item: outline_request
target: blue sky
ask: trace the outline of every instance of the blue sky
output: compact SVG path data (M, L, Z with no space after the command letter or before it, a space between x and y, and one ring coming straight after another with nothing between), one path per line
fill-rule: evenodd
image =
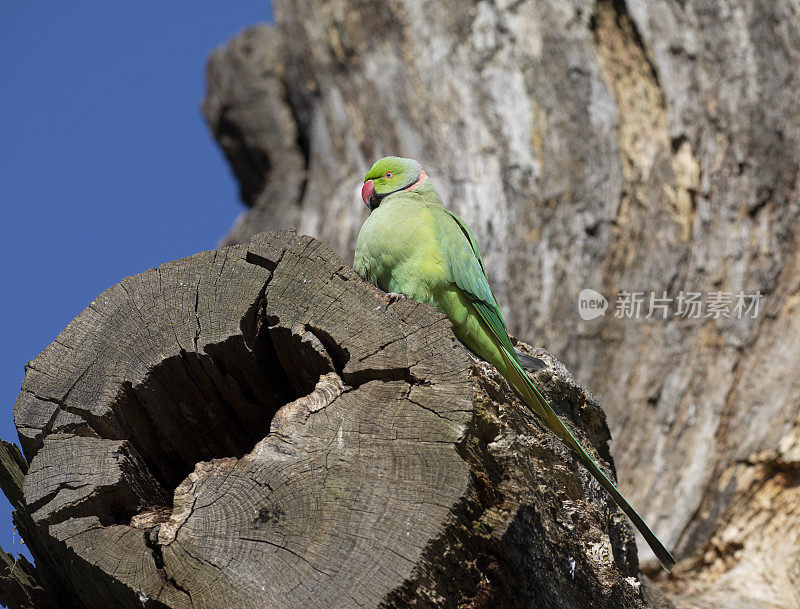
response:
M0 297L0 437L17 441L11 411L23 377L23 364L37 355L95 296L120 279L172 259L213 248L242 209L232 174L201 118L199 106L204 90L204 65L209 52L248 25L272 19L268 0L179 2L37 1L0 0ZM9 504L0 497L0 545L5 551L24 552L18 536L12 535Z

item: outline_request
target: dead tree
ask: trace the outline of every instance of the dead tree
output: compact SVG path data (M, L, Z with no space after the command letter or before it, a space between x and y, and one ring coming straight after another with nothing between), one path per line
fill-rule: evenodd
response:
M448 206L467 220L482 246L491 284L514 333L545 346L598 395L608 415L621 482L680 562L667 584L679 607L762 607L794 609L800 605L800 393L796 379L800 364L800 247L800 14L794 0L539 0L535 1L393 0L274 0L275 24L245 30L210 59L205 113L210 127L230 161L249 209L229 232L228 242L246 242L250 234L287 225L324 240L348 261L366 212L355 193L371 162L389 153L422 160ZM763 294L759 315L687 318L678 313L679 293L735 294ZM639 321L613 316L615 295L638 290L674 299L666 319L644 306ZM587 322L577 315L577 299L583 288L593 288L610 299L610 311Z

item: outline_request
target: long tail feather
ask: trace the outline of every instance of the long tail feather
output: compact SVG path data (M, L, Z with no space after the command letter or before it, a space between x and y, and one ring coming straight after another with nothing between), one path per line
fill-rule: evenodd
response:
M524 401L545 423L557 436L575 451L583 464L600 484L606 490L643 536L664 568L669 572L675 564L675 559L651 530L633 507L626 499L577 440L542 395L514 357L504 353L504 358L508 364L509 380L512 386Z

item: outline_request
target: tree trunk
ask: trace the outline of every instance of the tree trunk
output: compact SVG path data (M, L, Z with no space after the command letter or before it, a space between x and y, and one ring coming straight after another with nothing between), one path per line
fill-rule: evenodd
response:
M406 300L387 306L380 291L363 281L323 243L287 231L257 236L249 244L201 253L126 279L100 295L29 365L14 413L26 457L3 458L4 487L27 526L20 529L38 564L29 575L48 598L12 606L35 607L133 608L470 607L637 608L670 606L658 589L640 574L631 527L595 481L519 401L493 367L474 359L454 337L448 320L429 306ZM539 350L548 367L536 373L536 382L611 474L608 430L601 407L554 358Z
M623 488L681 561L672 578L664 581L679 607L800 607L800 383L799 247L800 214L800 10L792 0L757 3L740 0L461 1L274 0L275 25L246 30L209 60L205 116L241 182L243 198L250 207L229 233L227 243L240 243L266 228L292 226L323 239L349 261L366 210L358 200L359 179L376 158L393 153L422 161L446 202L471 225L483 249L491 283L514 332L555 352L607 406ZM705 308L698 319L677 314L679 293L701 292L707 308L715 292L737 295L763 294L757 316L715 315ZM624 290L675 299L666 313L635 319L614 316L616 295ZM605 315L590 321L578 317L577 297L583 288L596 289L612 301Z

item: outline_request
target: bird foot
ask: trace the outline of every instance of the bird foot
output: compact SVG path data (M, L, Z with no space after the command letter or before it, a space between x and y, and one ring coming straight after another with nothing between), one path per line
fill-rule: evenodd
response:
M384 303L385 301L387 307L392 304L399 301L404 300L407 298L404 294L400 293L391 292L386 294L384 298Z

